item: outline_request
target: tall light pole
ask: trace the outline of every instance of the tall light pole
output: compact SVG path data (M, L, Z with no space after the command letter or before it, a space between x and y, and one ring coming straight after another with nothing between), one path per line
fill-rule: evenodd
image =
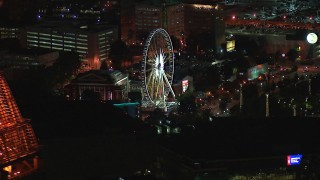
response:
M269 95L267 92L266 97L266 117L269 117Z
M293 111L293 116L296 117L296 104L294 104L294 98L292 98L290 103L291 103Z
M243 106L243 95L242 88L243 86L240 82L240 112L242 112Z
M308 87L309 95L311 95L311 79L308 80L309 84L308 82Z

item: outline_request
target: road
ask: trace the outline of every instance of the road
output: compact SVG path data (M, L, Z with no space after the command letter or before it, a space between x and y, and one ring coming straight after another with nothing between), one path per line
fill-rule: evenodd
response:
M307 29L317 31L315 30L320 30L320 24L314 23L302 23L292 22L276 21L258 20L252 20L236 19L232 19L230 20L226 20L226 25L246 26L251 26L253 25L258 27L260 27L258 26L267 28L274 27L286 29Z

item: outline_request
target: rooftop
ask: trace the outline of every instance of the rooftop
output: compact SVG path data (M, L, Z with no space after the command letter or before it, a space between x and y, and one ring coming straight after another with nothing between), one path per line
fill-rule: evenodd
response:
M114 84L127 77L126 75L121 72L117 70L93 70L80 74L74 81L73 79L72 83L99 83Z
M107 30L116 27L108 24L88 24L84 22L71 20L72 21L47 21L37 24L38 25L29 26L28 29L34 29L32 28L51 30L61 31L84 32L95 33Z

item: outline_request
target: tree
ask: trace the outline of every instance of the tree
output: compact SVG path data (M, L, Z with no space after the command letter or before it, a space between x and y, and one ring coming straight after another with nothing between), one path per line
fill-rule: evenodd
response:
M112 60L113 68L116 69L121 69L121 66L122 62L123 62L129 58L129 52L128 48L124 42L120 40L118 40L111 44L110 53L109 55Z
M136 32L137 41L138 40L143 42L148 38L149 32L148 31L140 31Z
M108 70L108 66L106 61L102 61L101 63L100 70Z
M127 37L129 41L133 39L134 35L134 31L131 29L129 29L128 32L128 37Z
M180 41L177 37L173 36L169 37L171 38L172 44L174 49L176 50L180 50L181 49L181 45Z
M178 100L180 104L179 106L179 110L180 112L188 114L196 112L197 108L196 109L195 97L193 93L189 91L186 91L185 93L177 97L177 101Z
M290 49L287 54L289 62L290 61L291 62L295 62L295 61L298 57L298 51L295 49Z
M194 54L197 52L198 38L199 38L196 34L192 33L186 38L187 51L191 53L195 53Z
M74 52L60 52L60 56L55 63L51 66L45 69L43 73L46 78L48 88L50 89L58 86L62 86L68 81L69 81L76 76L79 69L81 65L81 61L80 61L78 53Z
M227 106L227 99L226 98L222 98L220 102L219 107L220 111L225 111Z

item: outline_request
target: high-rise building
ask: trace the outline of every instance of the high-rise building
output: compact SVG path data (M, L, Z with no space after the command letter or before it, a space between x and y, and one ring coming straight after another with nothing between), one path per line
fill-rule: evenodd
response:
M143 41L151 31L157 28L165 28L168 32L170 36L174 36L184 43L186 39L191 33L198 34L204 33L213 34L214 39L211 40L215 42L215 48L219 49L225 40L225 28L223 18L223 8L217 5L194 4L176 3L167 4L161 3L146 4L136 3L135 5L122 9L121 22L121 39L129 44L134 44L143 42Z
M212 34L214 39L213 38L215 48L217 49L221 48L221 44L225 42L225 27L223 19L223 8L218 5L194 4L174 4L167 7L168 30L169 34L176 37L184 42L191 33L196 34Z
M143 41L152 30L162 27L162 9L160 5L140 3L136 3L135 5L122 9L121 16L121 39L129 44L134 44L143 42Z
M21 37L21 42L22 46L28 48L37 47L57 50L66 51L73 51L79 53L80 59L88 65L89 69L99 69L101 62L107 60L110 49L111 44L118 39L118 28L114 26L104 25L93 25L95 26L84 25L62 24L62 22L51 22L27 27L22 30Z
M39 2L37 4L35 0L22 0L24 1L18 0L3 0L2 3L0 2L2 5L2 7L0 7L0 12L1 18L0 23L1 21L10 22L17 22L24 23L27 21L31 21L36 19L35 16Z
M50 2L40 3L39 7L37 12L38 20L55 19L65 20L70 19L76 19L85 20L92 23L99 23L106 22L113 25L118 25L120 20L120 4L119 0L90 0L86 1L80 0L73 0L72 2L64 0L59 1L55 0L50 0Z

